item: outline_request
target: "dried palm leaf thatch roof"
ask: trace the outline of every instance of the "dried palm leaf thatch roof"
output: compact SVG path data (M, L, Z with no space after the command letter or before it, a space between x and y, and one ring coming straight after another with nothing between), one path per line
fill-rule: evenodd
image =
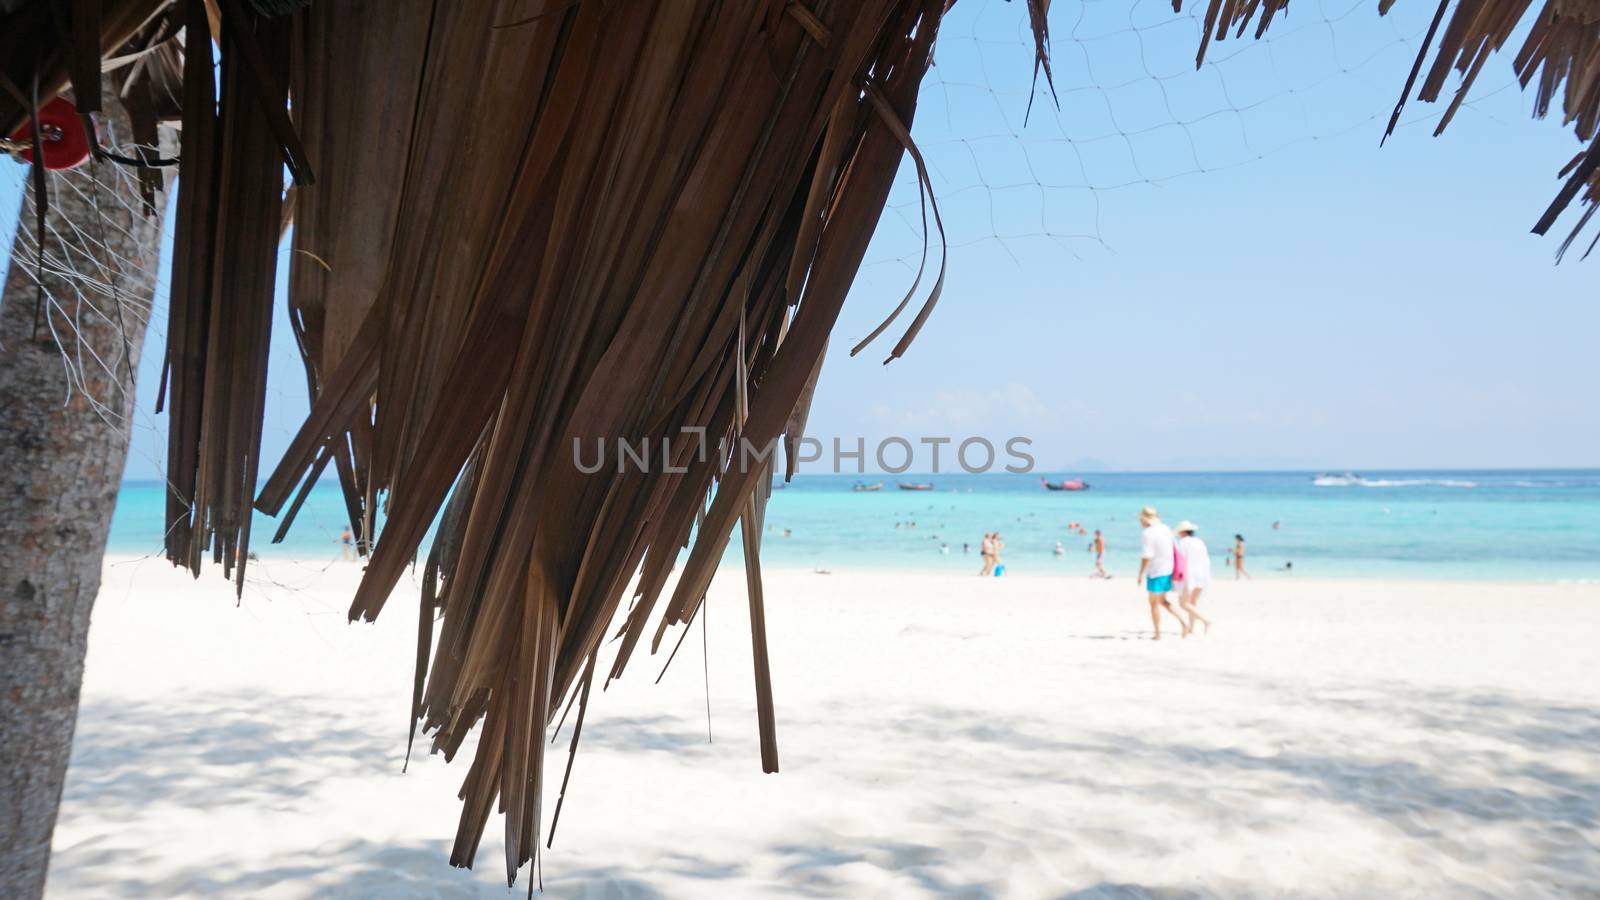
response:
M0 80L7 86L0 100L0 135L10 134L29 117L33 94L46 101L71 86L80 112L88 113L101 111L102 71L118 69L167 44L174 35L165 26L168 2L164 0L67 0L58 3L20 2L0 3ZM113 51L108 59L101 50Z
M376 617L441 508L446 512L426 565L414 711L438 750L452 757L480 718L484 729L462 791L464 809L451 862L469 865L497 797L505 815L507 876L538 853L546 731L565 697L576 697L576 736L594 679L619 677L647 631L654 650L672 625L692 620L735 523L742 521L752 616L763 768L778 769L771 684L766 668L758 547L771 459L752 459L740 446L774 447L804 404L834 323L909 141L908 128L945 4L940 0L797 4L414 4L416 30L395 15L394 52L370 59L336 49L344 22L335 4L313 5L302 32L306 146L326 179L296 194L313 227L295 235L294 282L347 281L347 293L299 298L295 313L318 394L308 423L261 491L259 508L279 512L331 456L362 519L370 524L380 495L388 505L351 617ZM373 131L370 142L340 144L316 117L344 122L393 101L422 126ZM579 472L573 450L619 439L650 450L650 464ZM614 658L602 669L600 650L636 571L640 576ZM335 189L377 200L364 223L344 217ZM395 96L352 89L371 82L368 67L388 70ZM667 576L698 522L689 562L670 596ZM365 270L340 263L375 247L384 267Z
M38 121L43 106L70 86L77 100L76 107L87 123L101 108L102 90L115 91L128 115L132 157L124 157L104 147L92 128L84 128L90 151L102 160L136 166L147 214L154 215L156 195L161 185L158 126L180 114L175 91L182 61L177 32L171 27L165 0L102 0L48 4L18 0L0 0L0 150L26 149L34 159L44 159L40 128L31 128L29 147L19 148L9 139L25 124ZM43 164L31 166L29 181L34 198L31 226L38 232L37 247L43 247L51 193L51 175Z
M96 57L146 59L172 102L151 103L151 117L183 116L165 385L170 427L167 556L197 573L207 553L243 585L252 507L281 517L280 538L315 480L332 465L370 561L350 617L375 618L436 523L426 555L412 716L448 758L483 721L451 862L469 865L497 799L505 821L507 878L538 855L546 730L563 706L575 708L574 749L594 681L621 677L642 641L656 651L672 627L692 621L736 525L745 551L763 769L778 769L772 687L767 671L759 551L767 489L780 454L758 455L783 438L788 471L832 328L906 152L930 189L909 130L947 0L483 0L62 0L0 0L0 123L21 123L43 98L71 83L81 109L94 109ZM1540 114L1562 88L1564 114L1584 139L1595 139L1596 3L1546 0L1515 63L1526 85L1538 74ZM289 310L314 402L305 425L256 493L276 246L293 220ZM1410 96L1432 46L1438 51L1417 96L1436 101L1454 69L1463 90L1529 10L1528 0L1460 0L1444 29L1444 2L1401 101ZM1264 30L1286 0L1209 0L1205 42ZM918 282L869 341L894 328L902 354L940 297L943 261L927 289ZM1591 216L1600 187L1600 149L1573 162L1548 220L1581 192ZM649 447L650 464L578 468L575 447ZM1036 73L1050 80L1045 0L1030 0ZM684 546L688 562L669 592L669 577ZM279 187L286 166L295 184L286 199Z
M254 482L269 281L265 265L282 210L243 186L302 151L317 173L294 187L290 309L315 400L309 418L255 501L288 523L315 478L332 463L371 558L350 615L375 618L437 518L441 525L427 558L413 711L437 750L453 757L479 719L483 724L451 862L470 865L496 799L505 816L507 878L539 852L545 734L564 697L576 701L575 743L594 678L619 678L646 631L653 651L671 626L692 621L735 523L743 523L764 769L779 767L757 551L778 438L798 436L826 343L907 147L918 87L930 60L945 0L790 3L443 3L312 3L290 27L222 5L223 74L218 116L185 126L183 162L213 193L194 192L179 217L199 238L175 265L173 308L173 502L168 555L196 569L205 550L240 577L250 528L241 488ZM651 454L649 464L580 472L573 451L620 439ZM608 664L598 658L635 573L639 581ZM294 141L272 126L287 84L294 97ZM938 298L936 282L893 352L902 353ZM687 566L670 595L667 576L698 525ZM187 5L195 29L204 10Z

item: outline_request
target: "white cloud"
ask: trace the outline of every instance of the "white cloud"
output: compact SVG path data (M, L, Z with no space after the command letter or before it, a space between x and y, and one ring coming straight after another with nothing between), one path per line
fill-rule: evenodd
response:
M1015 381L986 390L966 389L937 391L914 405L898 408L876 405L871 410L871 417L876 424L889 430L928 433L952 433L977 434L998 429L1014 432L1042 432L1071 422L1095 418L1100 411L1079 397L1050 402L1040 396L1029 386Z

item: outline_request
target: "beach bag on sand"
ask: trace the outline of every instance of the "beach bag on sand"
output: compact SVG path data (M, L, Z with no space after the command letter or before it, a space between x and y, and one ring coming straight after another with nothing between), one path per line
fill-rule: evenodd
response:
M1177 543L1175 540L1173 546L1174 563L1172 580L1176 582L1185 581L1186 571L1186 564L1183 555L1178 549Z

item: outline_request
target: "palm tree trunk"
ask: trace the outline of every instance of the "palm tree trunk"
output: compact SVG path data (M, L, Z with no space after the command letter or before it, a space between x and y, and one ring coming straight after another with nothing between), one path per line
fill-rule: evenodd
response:
M135 380L160 252L160 215L145 215L135 174L113 162L93 159L76 170L51 174L42 281L32 196L25 198L0 301L0 898L31 898L43 894L51 842L76 720L91 611L101 580L102 558L128 449ZM108 94L101 123L101 143L130 135L125 114Z

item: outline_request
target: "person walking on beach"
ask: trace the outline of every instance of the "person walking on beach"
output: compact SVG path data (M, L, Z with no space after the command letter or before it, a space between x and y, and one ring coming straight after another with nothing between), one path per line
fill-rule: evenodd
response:
M990 576L994 565L994 535L985 532L980 545L980 553L982 561L982 566L979 573L980 577Z
M1233 548L1231 554L1235 570L1235 579L1252 577L1244 567L1245 551L1245 540L1241 534L1236 534Z
M1176 555L1173 532L1163 523L1154 507L1145 506L1137 515L1141 528L1141 560L1136 582L1142 585L1147 594L1155 641L1160 639L1160 614L1163 608L1178 620L1186 636L1188 627L1181 615L1172 606L1166 596L1172 589L1173 574L1175 570Z
M1174 582L1179 594L1179 607L1190 616L1184 634L1192 632L1195 622L1200 621L1208 634L1211 622L1199 613L1197 607L1200 596L1211 585L1211 564L1207 547L1202 539L1196 535L1197 527L1191 522L1184 520L1174 529L1177 536L1176 550L1183 563L1181 580Z
M1001 555L1004 546L1004 542L999 532L994 532L991 537L990 575L999 576L1004 573L1004 566Z
M350 561L354 558L353 553L353 533L349 527L345 526L342 531L340 538L341 546L341 558L345 561Z
M1103 557L1105 549L1105 543L1103 535L1100 529L1095 529L1092 547L1095 557L1096 577L1107 579L1111 577L1103 566Z

